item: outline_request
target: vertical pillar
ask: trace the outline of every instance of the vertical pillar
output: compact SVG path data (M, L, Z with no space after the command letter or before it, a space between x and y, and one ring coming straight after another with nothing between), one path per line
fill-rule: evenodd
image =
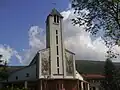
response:
M79 80L77 80L77 86L78 90L79 90Z
M24 87L27 88L28 88L28 82L26 80L24 83Z
M83 90L83 82L81 80L81 90Z
M42 79L40 85L40 90L42 90Z
M90 88L89 83L87 84L88 90L90 90Z
M98 88L97 86L95 90L99 90L99 86Z

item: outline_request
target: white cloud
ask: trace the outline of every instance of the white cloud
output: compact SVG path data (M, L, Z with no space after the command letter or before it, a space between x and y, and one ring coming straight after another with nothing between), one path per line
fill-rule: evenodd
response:
M21 64L29 64L30 62L34 57L38 50L45 48L45 37L44 30L40 28L37 26L32 26L29 30L28 35L29 33L29 49L22 49L24 50L20 53L19 53L14 49L7 45L0 45L0 54L4 55L3 56L1 59L8 62L9 64L10 62L12 66L12 57L14 57L14 56L18 59Z
M45 45L45 39L44 34L44 30L42 29L37 26L34 26L30 28L29 33L29 44L31 48L38 48L39 49L44 47Z
M29 64L30 62L34 57L38 50L45 48L45 37L44 30L40 28L37 26L32 26L29 30L28 35L29 33L29 49L24 49L22 54L23 58L22 64Z
M63 21L64 37L64 41L65 47L76 53L76 59L83 60L105 60L106 51L108 50L104 44L103 40L99 37L97 37L93 42L90 35L90 34L84 31L84 27L74 26L72 24L71 19L75 17L73 10L71 9L72 10L63 11L61 14L64 16ZM32 59L38 50L45 48L45 35L44 31L46 31L42 29L37 26L32 26L29 31L29 44L30 48L28 50L24 50L24 59L22 63L24 64L28 64ZM115 50L118 50L119 46L118 48Z
M84 31L84 27L83 26L81 27L77 26L73 26L71 20L73 18L75 18L74 11L71 9L72 10L64 11L61 13L64 17L64 23L63 21L64 25L63 23L64 27L64 36L66 49L67 48L71 50L76 53L76 59L83 60L105 60L106 52L108 49L105 45L103 40L99 37L97 37L97 38L93 40L92 38L91 40L91 35L87 32ZM117 51L119 47L120 50L120 48L119 46L117 49ZM120 53L119 51L118 53Z
M4 61L3 62L7 61L7 63L12 62L10 61L13 55L14 56L19 60L20 63L22 58L21 57L16 50L15 50L9 46L8 45L4 45L0 44L0 53L3 57L0 59Z
M99 37L97 37L93 42L93 39L91 39L91 35L88 33L84 31L84 27L74 26L72 24L71 19L75 17L75 16L72 9L70 10L69 10L61 12L61 14L64 16L63 21L63 25L64 32L63 30L64 39L64 43L66 48L71 50L72 51L76 53L76 59L83 60L105 60L105 57L107 49L105 45L104 44L103 40ZM37 26L32 26L29 30L28 35L29 33L29 47L28 49L24 49L20 57L19 53L15 50L13 49L8 46L2 45L0 45L0 54L2 54L4 55L4 59L10 62L9 60L10 60L12 56L16 56L18 59L20 63L25 64L29 64L30 62L33 58L38 50L45 48L45 30L42 29ZM116 52L120 53L120 47L115 46L114 49Z

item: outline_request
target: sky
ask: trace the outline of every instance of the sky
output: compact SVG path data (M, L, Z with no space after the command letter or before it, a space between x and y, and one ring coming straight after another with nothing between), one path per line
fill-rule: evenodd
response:
M64 26L64 41L65 47L76 53L76 59L81 60L105 60L105 57L107 49L103 42L103 40L99 37L98 37L93 41L89 33L85 32L83 27L73 26L70 19L74 18L76 16L72 13L75 12L70 7L70 0L0 0L0 52L3 56L2 60L7 60L8 64L11 65L22 65L29 64L32 59L37 51L41 49L45 48L45 21L47 16L50 12L52 8L56 8L64 17L63 20ZM116 47L115 46L115 50L120 53L120 48ZM54 4L52 3L56 3L56 5Z
M65 10L68 6L68 0L0 0L0 44L5 44L10 46L10 48L13 48L19 52L21 52L25 47L25 49L29 48L28 45L28 31L30 27L34 25L39 26L42 28L45 28L45 23L46 17L51 10L51 9L55 7L56 8L60 11L61 11ZM55 3L56 3L56 5L52 4Z
M16 48L17 50L21 50L21 48L27 48L28 30L32 25L37 25L43 28L45 27L45 23L46 17L53 7L55 7L60 11L61 11L65 10L68 6L68 1L66 0L0 0L0 43L3 44L8 44L12 47ZM53 5L54 1L56 4L57 5ZM22 45L21 43L22 41Z

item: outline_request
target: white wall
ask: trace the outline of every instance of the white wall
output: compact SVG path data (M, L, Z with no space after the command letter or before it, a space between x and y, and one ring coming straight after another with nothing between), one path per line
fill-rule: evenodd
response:
M54 16L48 16L47 21L47 25L49 26L46 26L46 32L47 34L45 35L48 35L46 39L47 43L47 47L48 45L50 49L50 53L51 67L51 77L55 78L59 78L57 77L61 78L62 75L62 79L64 77L68 78L66 77L71 78L75 78L75 70L76 72L75 65L75 55L72 53L66 52L65 47L64 49L63 36L63 32L62 34L63 30L63 21L61 17L59 23L54 23ZM65 53L69 54L67 55L72 55L73 57L73 74L69 76L65 75L67 74L66 71L66 62ZM57 65L57 57L59 57L59 74L61 75L56 75L58 74L57 69L58 68ZM57 34L58 38L58 42L59 41L57 45L56 43L56 30L58 30L58 36ZM57 55L57 50L56 46L58 46L59 55Z
M61 27L62 27L61 23L58 24L55 24L54 22L54 18L55 17L51 16L49 18L49 23L50 27L49 25L50 40L50 47L51 53L50 51L51 57L51 69L52 75L55 74L57 74L57 52L56 45L57 47L56 42L56 30L58 30L58 42L59 40L58 44L59 56L58 54L59 60L59 73L62 74L63 74L63 64L62 66L63 61L62 58L63 60L62 55L62 48L63 50L62 45L61 35L62 37L61 33L62 29ZM61 20L59 21L61 22Z
M12 81L25 80L32 80L36 79L36 64L33 65L28 67L26 67L13 73L9 76L8 81ZM29 73L29 77L26 77L26 73ZM16 75L18 78L18 80L16 80Z

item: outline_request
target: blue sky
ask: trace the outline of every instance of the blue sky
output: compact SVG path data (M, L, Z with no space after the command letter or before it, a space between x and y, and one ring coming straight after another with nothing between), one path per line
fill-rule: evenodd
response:
M99 37L97 38L93 41L90 36L90 34L84 31L83 28L75 26L72 25L70 19L74 18L74 12L72 9L68 9L69 3L70 0L23 0L0 0L0 55L2 51L4 54L5 59L10 60L9 66L10 65L20 65L20 60L24 60L22 62L26 63L26 61L31 61L34 56L36 50L44 48L45 45L44 40L40 40L43 38L44 38L44 33L43 31L41 35L41 29L37 30L36 26L45 30L45 21L47 16L51 11L51 9L55 7L59 12L62 12L62 14L64 17L63 24L64 22L64 36L65 34L64 42L65 46L70 50L76 53L76 59L81 60L105 60L106 51L108 48L104 45L103 40ZM119 52L120 54L120 48L116 47L115 47L118 53ZM51 4L53 3L56 3L56 5ZM31 29L31 26L34 26L32 27L34 30ZM30 32L31 34L31 36L29 36ZM3 45L6 44L7 46ZM22 50L25 49L25 51ZM120 58L119 56L118 60ZM32 48L31 46L32 44ZM11 57L12 55L12 59Z
M61 11L65 10L68 6L68 0L0 0L0 32L0 43L3 44L8 44L12 47L17 48L15 49L19 50L23 48L27 48L28 30L29 29L31 25L37 25L44 29L45 25L45 21L46 17L53 7L55 7L60 11ZM56 2L56 6L51 3Z
M28 47L28 32L29 28L33 25L40 26L41 28L45 28L45 21L46 17L53 7L57 8L60 12L64 10L68 7L69 1L70 0L0 0L0 44L6 44L20 52L23 49L27 49ZM53 3L56 3L56 5L51 4Z

